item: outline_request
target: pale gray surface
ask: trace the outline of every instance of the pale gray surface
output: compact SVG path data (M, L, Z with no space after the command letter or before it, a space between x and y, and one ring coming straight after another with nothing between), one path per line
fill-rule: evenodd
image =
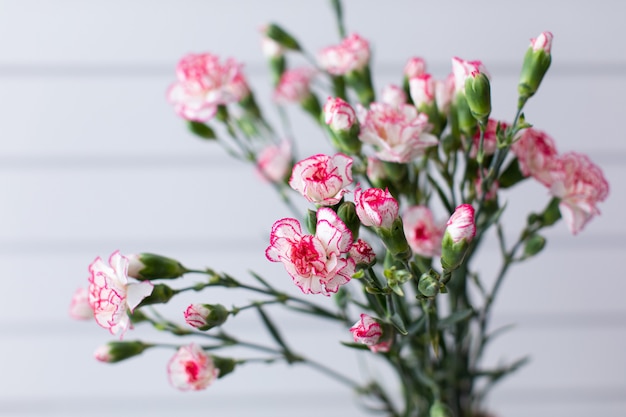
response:
M267 263L262 255L271 223L287 213L266 185L260 183L251 170L223 157L220 149L190 137L164 98L178 59L187 52L210 51L242 60L254 89L266 102L268 77L259 49L257 27L272 19L293 30L312 52L337 40L325 1L93 1L0 0L0 188L0 268L3 272L3 301L0 305L0 416L171 416L203 412L221 416L361 416L351 392L305 368L247 366L201 393L178 393L168 386L163 368L171 352L159 350L115 367L94 362L91 352L110 337L96 325L69 321L66 310L73 290L86 282L88 263L117 249L126 253L149 251L171 255L194 267L206 265L243 276L249 267L291 286L281 266ZM626 289L622 268L626 227L622 212L626 197L624 181L626 153L623 124L626 71L624 7L619 1L569 2L531 0L521 3L478 1L408 1L384 2L346 0L348 26L373 42L378 89L398 79L405 59L413 55L424 56L437 76L446 75L451 55L483 60L492 74L495 118L512 118L518 66L530 38L547 29L555 33L553 66L536 98L528 105L527 118L556 139L560 151L583 151L602 167L611 185L611 196L582 235L572 238L562 223L550 231L548 251L513 271L498 300L496 325L518 322L518 328L503 336L488 353L490 363L531 354L532 362L495 392L490 405L499 416L620 417L626 415L626 311L623 300ZM283 325L298 350L315 354L333 366L358 375L359 363L335 341L349 339L341 329L285 316ZM511 237L520 223L513 215L543 207L545 190L533 183L509 196ZM328 149L311 122L293 112L302 154ZM266 337L252 316L240 316L238 328L252 339ZM496 269L485 256L483 268L486 272Z

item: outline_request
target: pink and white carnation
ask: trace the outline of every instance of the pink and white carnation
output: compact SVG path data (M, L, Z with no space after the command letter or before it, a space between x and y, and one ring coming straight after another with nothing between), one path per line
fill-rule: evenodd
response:
M354 192L354 199L357 215L364 226L371 226L385 228L390 228L395 220L398 216L399 208L398 202L387 189L383 190L378 188L370 188L363 191L359 184Z
M415 254L429 258L441 255L441 245L445 227L441 224L437 224L434 219L431 210L426 206L417 205L409 207L402 216L404 232L410 247Z
M555 167L556 162L558 158L558 154L554 140L544 132L533 128L528 128L519 133L519 139L515 141L511 147L511 150L517 158L521 172L525 176L532 176L543 184L549 186L552 180L551 172Z
M256 163L258 172L262 175L263 178L275 183L282 182L287 176L292 164L291 144L288 140L284 140L277 144L273 144L266 147L258 154Z
M577 235L595 215L600 214L596 204L603 201L608 197L609 185L603 174L602 170L589 159L586 155L570 152L559 157L557 163L551 173L550 191L553 196L560 198L559 208L562 216L572 233Z
M550 54L551 50L551 46L553 38L553 34L548 31L544 31L536 38L531 39L531 46L534 51L542 50L548 54Z
M498 121L494 119L488 119L487 126L484 134L483 143L483 151L485 155L493 155L497 148L497 129L499 123L500 125L500 129L504 131L507 127L506 123ZM473 137L473 142L472 147L470 151L470 157L475 158L477 156L480 144L480 131L477 131Z
M429 74L422 74L409 79L409 86L411 98L415 106L419 108L422 106L428 106L435 102L436 96L436 83L433 77Z
M197 328L201 328L205 327L209 323L207 319L211 313L211 310L204 305L199 303L195 303L189 305L184 312L184 318L186 323L192 327Z
M457 57L452 57L452 72L454 76L455 93L464 92L466 79L473 73L479 72L485 74L489 79L490 76L482 62L478 60L472 61L467 61Z
M178 64L176 72L178 81L169 87L167 94L168 99L174 106L176 112L185 119L193 121L204 122L214 117L219 105L225 105L239 101L249 93L249 89L241 69L241 65L231 58L222 63L219 62L219 57L208 53L202 54L189 54L182 58Z
M287 70L282 74L278 84L274 92L274 100L278 102L287 103L299 103L309 97L311 93L310 84L316 72L313 68L302 67L293 69Z
M383 162L379 159L375 157L369 156L367 158L367 165L366 174L370 181L374 184L381 182L387 178L387 174L385 171Z
M351 332L356 343L363 344L369 347L374 352L387 352L391 345L390 341L382 341L383 332L379 323L372 317L366 314L361 314L359 319L350 329Z
M76 290L72 297L69 310L69 313L72 318L78 320L90 320L94 318L94 313L92 308L89 302L89 291L85 288L81 287Z
M413 57L408 59L404 67L403 73L405 78L410 80L410 79L424 75L426 71L426 64L425 60L419 57Z
M361 126L359 137L362 142L372 145L376 150L376 156L383 161L406 163L424 154L427 148L437 145L438 141L437 137L429 133L432 127L428 122L428 118L424 113L419 113L414 106L405 104L398 106L393 106L389 104L373 102L368 110L359 105L356 110Z
M330 206L337 204L341 199L344 194L349 191L345 188L352 183L352 167L353 159L341 153L331 156L322 154L318 154L303 160L294 165L289 184L293 189L299 192L310 202L321 205Z
M352 34L344 39L339 45L327 47L321 50L318 56L318 62L321 67L329 73L333 75L344 75L350 72L361 70L369 64L370 55L369 42L357 34Z
M131 325L129 311L133 311L145 297L149 296L153 290L153 284L148 281L133 283L128 283L128 269L129 259L116 251L109 257L109 265L105 264L99 256L90 264L89 291L88 301L93 311L96 322L101 326L108 329L114 335L120 334L120 340Z
M270 237L270 245L266 250L266 258L273 262L282 262L295 284L306 294L322 294L327 296L336 292L340 286L349 282L355 271L355 260L345 257L351 248L353 239L351 232L332 209L324 207L317 211L316 235L304 235L299 222L292 218L284 218L277 221L273 225Z
M476 233L476 228L474 216L475 211L472 205L468 204L460 204L455 210L449 219L446 225L445 234L448 234L452 240L454 244L458 243L463 240L468 243L472 241Z
M376 259L376 254L369 243L364 240L360 238L353 243L349 251L349 256L354 260L357 265L369 265L373 264Z
M439 112L444 115L447 115L449 111L455 92L455 85L454 74L450 73L444 80L435 80L435 99Z
M213 360L199 345L192 343L192 344L180 347L176 354L170 360L167 366L168 377L171 385L176 388L182 391L196 391L205 389L212 384L219 374L219 370L215 366Z
M346 131L350 130L357 120L355 111L349 103L338 97L329 97L323 107L324 119L325 123L334 131Z
M393 84L388 84L382 91L381 98L381 102L388 104L395 107L398 107L407 103L407 99L406 94L403 89L398 86Z

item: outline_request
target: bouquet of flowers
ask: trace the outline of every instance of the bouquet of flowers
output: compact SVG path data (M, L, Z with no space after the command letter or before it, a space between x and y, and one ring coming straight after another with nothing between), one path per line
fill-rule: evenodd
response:
M541 231L561 221L576 235L599 211L597 205L608 196L608 184L601 170L583 154L558 152L553 139L527 122L523 112L526 102L536 93L551 62L552 33L544 31L531 41L522 62L516 109L510 122L491 119L490 76L482 62L452 57L452 73L443 80L432 77L423 58L409 58L397 85L388 85L379 95L373 90L370 43L356 33L346 34L339 0L332 3L341 42L320 51L314 59L293 35L274 23L262 27L262 47L272 75L274 98L285 132L290 132L284 106L299 105L318 125L337 153L296 156L296 144L268 122L238 62L208 53L185 55L177 65L177 79L167 91L168 99L196 136L219 145L233 158L253 164L263 180L271 184L294 215L274 221L265 251L266 260L284 265L284 277L265 278L253 272L246 280L209 268L193 269L169 257L147 253L123 255L116 250L106 262L98 257L89 266L89 283L74 294L70 312L73 317L93 320L119 338L95 350L96 360L117 363L157 347L176 348L166 368L171 385L181 390L201 390L248 363L285 361L290 364L306 364L348 385L367 400L370 410L390 416L472 417L485 416L484 399L491 386L524 364L524 359L495 368L484 367L484 351L494 335L490 326L492 307L509 268L538 254L547 243ZM397 375L397 381L355 380L295 351L267 310L267 305L278 305L290 312L340 323L351 338L336 347L380 358ZM502 220L506 207L503 195L530 177L548 189L545 207L529 214L514 243L504 240L508 233ZM244 309L257 313L273 342L271 346L238 338L227 327ZM486 239L497 240L500 269L489 285L473 262ZM165 344L140 340L122 340L128 329L145 325L185 338L184 343ZM229 308L201 292L216 287L246 292L258 297L245 306ZM198 292L198 301L181 309L179 318L167 319L157 307L188 291ZM236 357L228 353L238 346L266 356ZM291 68L287 58L293 54L304 56L308 66ZM282 289L290 277L302 294ZM202 278L188 287L188 275ZM336 303L319 302L332 295Z

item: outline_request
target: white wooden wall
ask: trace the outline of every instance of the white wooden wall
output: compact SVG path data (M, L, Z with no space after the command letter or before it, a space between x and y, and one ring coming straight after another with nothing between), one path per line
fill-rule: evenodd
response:
M0 416L164 416L203 413L219 416L361 416L350 391L304 367L249 365L200 393L179 393L168 386L164 366L172 352L158 349L119 365L102 365L91 358L93 350L110 339L107 332L95 325L70 321L66 310L75 287L86 284L87 266L95 256L106 256L117 248L126 253L149 251L173 256L190 266L208 266L244 277L249 267L288 287L291 282L280 265L266 263L263 253L272 222L288 213L249 168L225 158L219 148L191 137L165 100L165 89L173 81L175 64L184 53L210 51L246 62L246 73L260 96L268 97L268 76L259 50L258 27L272 19L293 31L312 52L337 40L327 1L263 0L213 1L105 0L0 0L0 329ZM611 185L610 199L600 207L603 213L577 237L571 237L562 223L550 231L548 249L534 260L513 270L498 300L494 325L517 323L517 328L501 338L488 353L490 363L531 354L532 362L494 392L489 405L498 416L626 416L626 283L623 269L626 225L621 209L626 202L624 120L626 89L626 31L622 23L626 9L620 0L568 1L526 0L522 2L471 1L400 1L346 0L347 26L373 41L377 80L396 81L408 56L423 56L438 77L447 74L451 55L483 60L492 74L495 118L512 118L519 65L530 39L545 29L554 32L553 67L526 112L528 120L555 137L560 151L583 151L602 167ZM359 363L336 341L350 339L341 329L284 316L286 332L297 350L315 354L331 366L359 376ZM303 155L325 148L323 136L299 115L294 125ZM546 198L542 188L528 184L509 198L539 210ZM238 329L252 339L266 337L253 316L240 315ZM218 302L222 292L206 296L205 302ZM511 217L511 236L521 222ZM485 270L494 269L485 258Z

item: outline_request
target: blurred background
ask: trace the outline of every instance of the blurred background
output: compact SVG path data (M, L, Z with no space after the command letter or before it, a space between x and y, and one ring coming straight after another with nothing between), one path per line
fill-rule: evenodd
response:
M124 253L153 252L175 257L189 267L209 266L245 279L250 268L285 287L293 286L281 265L268 263L263 256L272 222L289 214L268 185L261 182L250 167L228 159L218 146L192 137L164 97L179 58L190 52L211 52L244 62L246 75L271 121L279 120L270 102L270 77L260 50L259 26L272 20L292 32L311 53L339 41L328 1L252 0L223 1L91 0L0 0L0 261L2 301L0 305L0 416L167 416L206 412L218 416L365 416L350 390L306 367L248 365L199 393L179 393L168 385L164 366L174 351L155 350L118 365L100 364L91 357L96 347L112 339L107 331L94 324L71 321L67 312L74 289L87 284L87 267L97 255L106 259L116 248ZM623 25L624 4L616 0L570 1L527 0L519 3L487 1L399 1L345 0L347 28L371 40L377 92L388 82L400 83L404 63L411 55L426 58L431 73L442 79L450 70L450 57L482 60L492 75L493 117L510 121L515 113L518 72L530 38L547 29L554 33L553 64L540 89L526 108L527 120L554 137L560 152L576 151L588 154L604 171L612 189L608 201L600 206L602 212L579 236L571 236L563 222L548 230L548 247L539 256L513 269L498 299L493 326L517 325L494 343L486 360L494 364L530 355L530 363L496 389L487 404L496 416L589 416L620 417L626 415L626 283L623 270L626 225L621 209L625 205L626 145L623 132L626 90L626 30ZM308 353L330 366L357 377L365 372L350 350L340 347L337 340L350 340L343 329L270 310L297 351ZM516 235L527 211L542 209L547 200L544 188L536 184L526 184L509 195L510 236ZM301 157L329 149L321 132L295 108L289 110ZM255 315L239 315L233 332L251 340L267 338ZM495 268L487 247L481 263L486 278ZM219 292L204 295L203 302L225 302L230 295ZM151 335L138 326L126 339Z

